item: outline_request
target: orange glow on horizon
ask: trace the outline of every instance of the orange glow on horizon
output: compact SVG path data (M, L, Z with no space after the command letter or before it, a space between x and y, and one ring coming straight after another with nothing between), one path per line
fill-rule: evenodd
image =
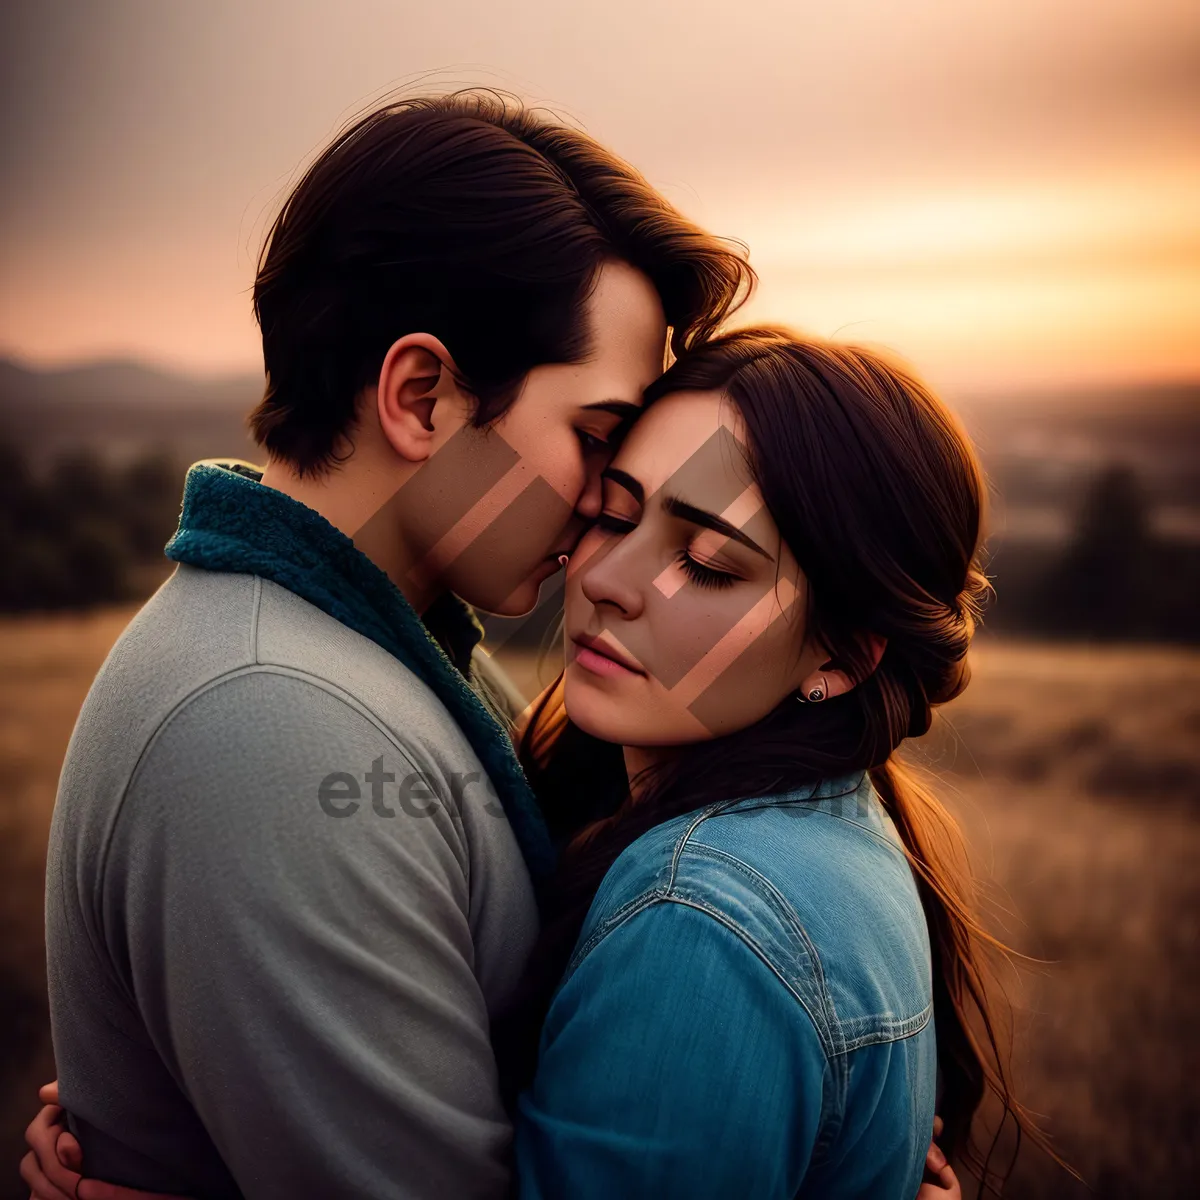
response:
M1185 0L1074 0L952 6L942 0L864 1L814 8L757 0L733 14L715 0L610 0L602 15L538 0L501 15L474 0L476 21L433 7L416 16L355 0L300 15L283 0L258 0L242 7L200 9L185 22L171 5L131 14L100 6L84 14L95 36L64 44L49 21L26 28L25 86L14 92L4 219L0 224L0 352L42 366L120 356L206 376L262 369L249 298L260 237L301 167L344 119L387 92L481 83L507 87L580 123L631 161L706 228L747 242L762 288L735 323L772 322L889 348L943 388L978 390L1030 385L1200 379L1200 157L1196 150L1197 79L1188 51L1200 29L1200 9ZM88 106L62 105L61 78L80 78ZM269 38L284 38L289 53L264 57L257 50ZM128 45L118 61L97 47Z

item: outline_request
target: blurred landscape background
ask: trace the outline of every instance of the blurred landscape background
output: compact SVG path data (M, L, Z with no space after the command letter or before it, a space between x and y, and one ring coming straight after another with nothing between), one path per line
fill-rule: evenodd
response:
M965 825L996 933L1031 958L1012 974L1019 1092L1086 1187L1031 1148L1020 1150L1008 1195L1020 1198L1190 1197L1200 1191L1200 1033L1200 347L1200 7L1190 0L842 0L751 0L732 11L715 0L525 1L516 12L460 0L433 7L368 0L19 2L0 10L0 1199L24 1194L15 1171L38 1085L54 1076L46 1012L42 904L46 839L62 756L82 699L113 641L170 569L161 548L175 527L185 466L202 457L261 459L243 424L263 385L248 293L261 234L302 166L345 118L386 92L485 82L549 105L614 147L707 228L745 240L763 284L736 324L767 320L887 348L911 362L960 413L982 454L992 489L988 568L997 593L975 651L973 683L911 752ZM532 620L486 622L488 645L527 695L554 676L552 584Z

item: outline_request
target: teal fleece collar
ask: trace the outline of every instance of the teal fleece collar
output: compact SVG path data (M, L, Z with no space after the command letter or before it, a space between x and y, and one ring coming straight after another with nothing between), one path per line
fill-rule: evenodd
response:
M169 559L209 570L252 574L275 582L381 646L428 685L464 733L492 780L534 880L544 880L553 868L555 856L547 827L505 731L464 677L469 673L470 654L483 632L470 607L449 594L433 604L425 619L439 629L441 644L392 581L341 532L314 510L259 482L261 471L242 463L206 462L193 465L186 476L180 525L164 550Z

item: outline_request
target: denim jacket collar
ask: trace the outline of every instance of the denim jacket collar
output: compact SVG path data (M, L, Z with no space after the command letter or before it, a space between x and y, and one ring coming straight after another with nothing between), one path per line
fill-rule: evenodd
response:
M713 805L715 813L741 812L784 805L801 805L850 821L876 833L898 840L892 823L873 789L867 771L856 771L848 774L810 783L789 791L764 797L748 797Z

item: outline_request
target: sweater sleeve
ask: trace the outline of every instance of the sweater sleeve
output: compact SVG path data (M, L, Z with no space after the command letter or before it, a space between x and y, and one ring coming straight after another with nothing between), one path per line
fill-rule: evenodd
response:
M546 1020L535 1083L521 1098L517 1123L517 1166L521 1200L548 1198L723 1198L739 1195L788 1200L796 1194L814 1151L828 1076L824 1051L808 1013L740 934L702 910L665 899L645 907L609 932L584 958L557 993Z
M484 1000L474 972L465 850L454 806L405 781L415 773L405 749L363 709L305 677L254 671L230 678L187 702L154 739L131 781L107 856L102 891L107 927L129 941L110 953L126 958L136 1005L157 1048L247 1199L302 1196L480 1197L504 1194L511 1131L499 1097Z

